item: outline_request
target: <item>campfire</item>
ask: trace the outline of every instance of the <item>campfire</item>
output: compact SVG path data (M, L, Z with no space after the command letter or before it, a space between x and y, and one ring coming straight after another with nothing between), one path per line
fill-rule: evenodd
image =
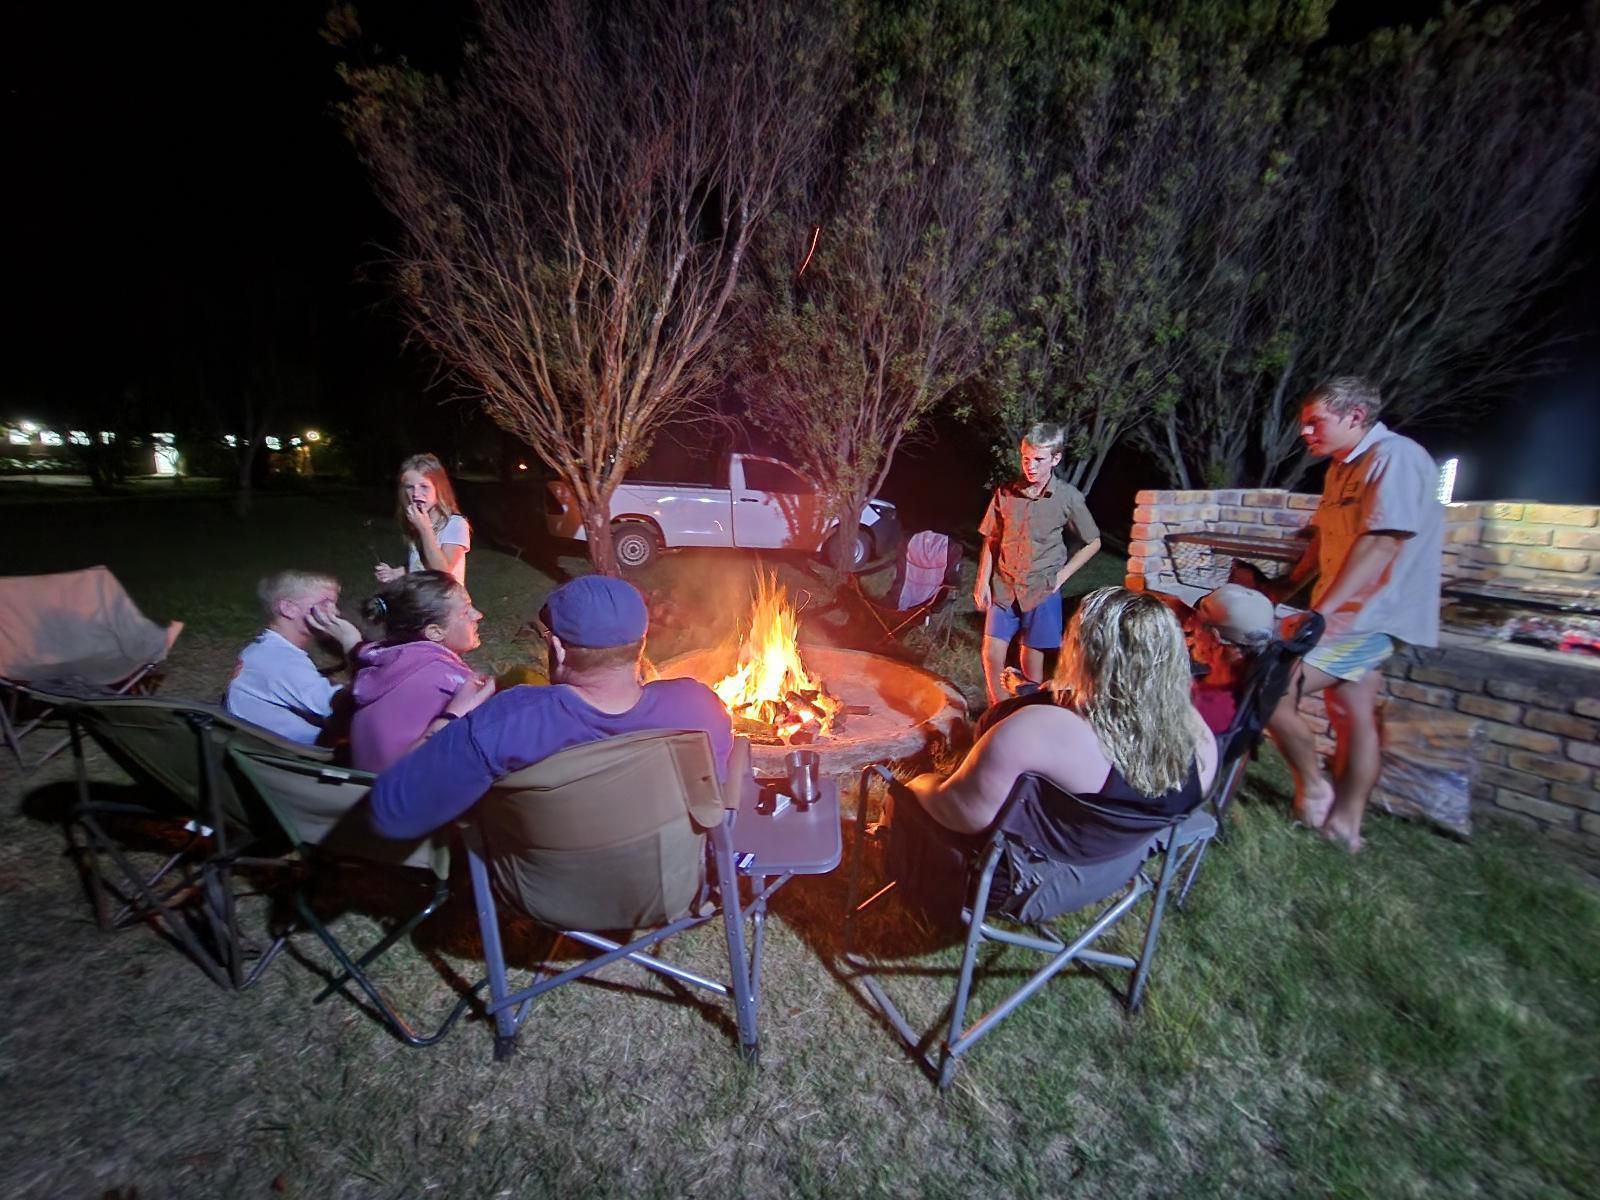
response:
M748 629L740 641L736 667L712 687L734 718L735 732L759 741L803 745L831 732L843 719L846 706L809 672L798 650L796 613L788 601L786 591L773 576L763 573L758 581Z

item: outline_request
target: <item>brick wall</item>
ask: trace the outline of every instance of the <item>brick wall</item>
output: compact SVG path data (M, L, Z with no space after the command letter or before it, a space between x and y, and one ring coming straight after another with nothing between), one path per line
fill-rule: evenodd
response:
M1475 808L1535 829L1560 848L1578 852L1590 872L1600 877L1600 661L1509 644L1446 630L1439 648L1407 648L1385 667L1386 702L1394 713L1447 712L1479 722L1485 735L1478 757L1473 797ZM1600 507L1497 501L1448 505L1441 566L1442 577L1544 588L1600 589ZM1172 592L1191 600L1224 580L1230 556L1185 552L1185 562L1174 563L1163 538L1170 533L1195 531L1294 538L1317 504L1317 497L1276 489L1139 492L1126 576L1127 586ZM1328 749L1326 715L1319 698L1304 703L1304 712Z

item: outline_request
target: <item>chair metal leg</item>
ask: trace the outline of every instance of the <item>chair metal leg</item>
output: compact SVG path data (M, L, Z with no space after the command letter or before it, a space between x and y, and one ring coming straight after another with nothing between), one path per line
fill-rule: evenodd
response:
M1145 989L1157 946L1166 902L1181 856L1181 848L1174 845L1178 833L1175 829L1170 835L1163 853L1163 864L1143 947L1131 986L1127 1005L1130 1012L1138 1012L1142 1004Z
M505 1061L513 1051L518 1026L517 1017L504 1002L510 996L497 912L486 865L469 830L467 841L469 871L474 893L475 905L484 952L496 1032L494 1056L496 1061Z
M956 1058L960 1052L954 1048L961 1042L967 1004L970 996L978 949L984 938L983 920L986 914L989 892L1003 849L1003 841L997 834L987 854L972 896L966 944L951 1013L948 1035L941 1046L938 1087L945 1090L953 1078Z
M484 985L481 980L453 1005L440 1025L431 1033L418 1033L400 1014L376 986L364 969L400 939L406 936L436 911L448 896L448 880L439 879L427 904L415 914L358 958L353 959L316 915L303 889L296 889L296 907L302 921L317 935L337 961L342 973L312 1001L318 1004L351 980L361 989L388 1029L404 1044L416 1048L432 1046L442 1040L465 1012Z
M711 831L718 874L718 881L733 989L741 1056L748 1064L759 1063L759 1037L755 996L752 984L753 971L746 953L743 916L737 873L732 857L731 814Z

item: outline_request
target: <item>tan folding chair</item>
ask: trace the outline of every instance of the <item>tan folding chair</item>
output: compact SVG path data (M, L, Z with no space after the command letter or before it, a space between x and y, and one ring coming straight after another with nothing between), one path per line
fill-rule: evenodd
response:
M814 859L779 854L783 828L756 812L747 741L737 740L725 788L718 783L708 737L698 730L634 733L577 746L502 779L471 813L464 830L490 983L488 1010L496 1025L495 1058L508 1058L538 996L622 959L673 980L732 999L741 1054L752 1063L759 1055L757 1011L761 925L747 954L744 920L762 914L767 898L793 874L830 871L839 859L837 789L830 784L823 802L801 817L816 828L794 826L796 843L818 834ZM501 905L530 917L598 954L562 971L541 965L528 986L512 991L501 942ZM651 953L660 942L720 917L725 930L728 978L714 980ZM740 902L740 875L753 876L757 892L748 905ZM647 929L641 937L619 943L604 932ZM750 849L736 852L735 813Z
M52 717L57 709L47 696L101 696L153 691L157 670L184 626L176 620L164 628L144 617L120 583L104 565L83 570L51 575L0 578L0 734L20 765L31 771L69 745L64 736L30 763L25 757L22 741Z

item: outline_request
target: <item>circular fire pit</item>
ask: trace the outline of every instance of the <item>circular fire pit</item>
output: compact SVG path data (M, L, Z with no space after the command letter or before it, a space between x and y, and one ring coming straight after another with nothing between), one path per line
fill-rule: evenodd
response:
M842 725L805 746L821 753L823 773L837 776L850 774L869 763L913 758L964 733L968 713L965 700L950 682L910 663L862 651L810 644L800 647L808 667L849 709ZM734 652L726 648L689 652L657 665L662 676L689 676L711 685L728 673L734 661ZM754 743L752 749L757 771L780 774L789 745Z

